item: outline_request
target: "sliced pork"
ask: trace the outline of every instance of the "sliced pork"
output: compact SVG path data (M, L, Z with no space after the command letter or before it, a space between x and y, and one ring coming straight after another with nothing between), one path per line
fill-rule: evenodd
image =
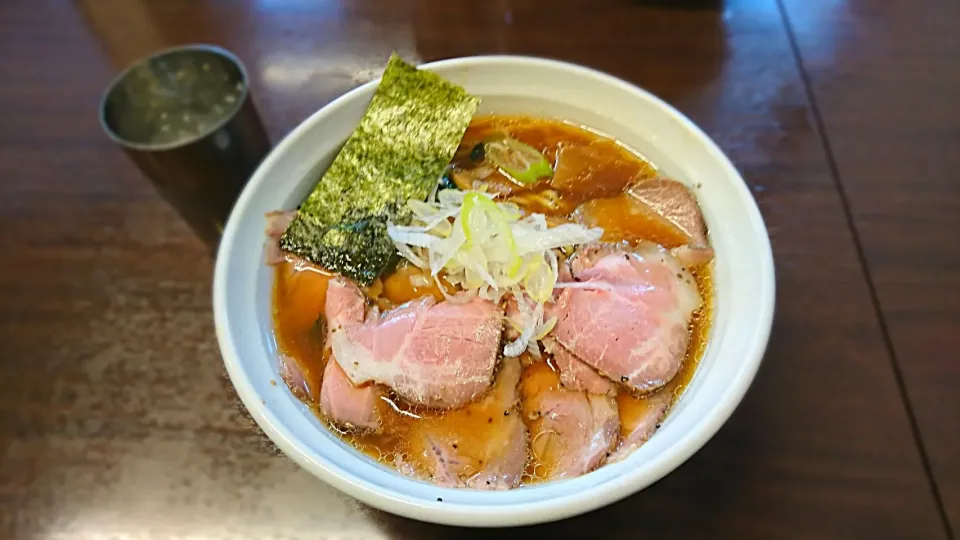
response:
M640 393L650 392L666 384L675 376L683 360L689 339L688 330L693 314L702 301L693 278L670 253L655 245L644 244L634 250L622 246L599 245L583 248L571 260L571 268L575 283L560 294L551 312L559 318L553 333L557 342L578 358L606 377Z
M344 429L357 430L379 430L380 420L377 405L382 392L375 384L356 386L349 380L331 352L324 370L321 386L320 397L320 409L332 423ZM336 278L329 281L326 296L325 315L327 323L327 344L331 341L332 332L346 324L358 324L363 322L365 302L362 293L356 285L342 278Z
M635 184L628 189L627 193L676 226L687 238L689 244L700 245L707 245L707 230L695 195L683 184L677 181L666 178L660 177Z
M704 245L700 246L688 245L684 245L671 250L671 253L678 262L685 268L692 268L704 265L710 262L714 256L714 252L711 247Z
M321 410L332 423L344 429L351 430L376 431L380 429L380 417L377 407L381 393L379 388L373 384L368 384L358 387L353 385L337 362L332 359L327 362L323 375L320 398Z
M279 264L287 260L287 254L281 250L278 244L280 238L286 229L296 216L296 211L274 211L266 214L267 224L265 231L267 238L265 246L265 262L270 265Z
M673 398L673 394L668 388L638 400L632 397L625 398L631 402L620 405L621 421L621 442L615 453L609 457L608 462L620 461L649 440L666 416Z
M302 401L313 402L316 398L316 390L307 382L307 378L298 364L295 358L285 354L280 354L279 361L279 373L282 379L293 395Z
M471 402L485 392L491 384L499 350L503 316L501 310L490 301L475 298L466 303L437 302L433 297L427 297L406 304L362 323L346 323L330 328L334 356L350 380L356 385L372 382L385 384L410 403L439 408L455 408Z
M537 475L544 479L570 478L585 474L599 467L616 446L620 428L617 402L610 396L577 391L566 390L561 387L558 375L543 362L527 368L522 386L524 395L523 410L528 423L531 450L536 463Z
M572 144L562 145L557 154L555 171L550 181L550 186L563 194L581 201L591 199L614 196L622 192L627 185L639 179L645 170L637 167L635 161L628 157L623 148L611 141L599 141L586 145Z
M329 340L333 332L337 329L344 326L363 322L365 313L365 298L362 292L356 284L342 277L330 279L327 289L325 301L325 313L327 324L327 339Z
M696 198L689 188L677 181L665 178L657 178L642 182L630 187L626 193L677 228L686 239L685 245L676 248L673 252L678 261L685 267L697 266L710 261L714 254L708 243L706 225Z
M504 358L493 388L481 399L462 408L447 412L441 417L419 424L413 438L412 466L407 471L422 470L433 482L446 487L465 487L487 490L500 490L513 488L519 485L527 460L527 433L518 409L517 385L522 371L517 358Z
M552 356L560 375L560 381L565 389L583 391L596 394L615 394L615 387L613 383L596 372L593 368L586 364L552 339L547 338L542 341L545 351Z

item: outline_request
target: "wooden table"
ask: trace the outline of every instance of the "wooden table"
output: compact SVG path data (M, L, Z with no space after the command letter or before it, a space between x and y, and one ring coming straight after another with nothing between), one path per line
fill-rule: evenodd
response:
M173 0L6 0L0 3L0 420L0 538L352 538L455 539L543 535L550 538L777 538L947 538L960 529L960 26L960 2L953 0L728 0L720 2L581 0L312 0L177 1ZM777 264L777 316L766 360L751 390L729 423L694 458L654 486L618 504L578 518L528 531L477 532L422 524L371 510L334 492L278 454L243 411L225 377L212 329L209 255L97 125L96 104L110 78L133 59L167 45L213 41L237 52L249 67L256 101L275 141L312 112L343 92L374 77L392 49L417 61L486 53L519 53L559 58L595 67L639 84L671 102L703 127L741 168L769 225Z

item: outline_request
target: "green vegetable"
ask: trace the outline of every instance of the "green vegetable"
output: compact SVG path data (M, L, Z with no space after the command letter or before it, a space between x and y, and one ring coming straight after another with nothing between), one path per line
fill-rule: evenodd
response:
M505 138L500 140L488 141L484 146L485 159L489 161L517 183L524 184L531 184L544 177L552 177L553 169L543 154L531 146L511 138Z
M364 285L369 284L383 272L397 252L385 229L388 221L400 224L408 223L411 218L405 202L411 199L423 200L429 195L452 158L480 101L461 88L430 72L418 70L393 54L390 59L373 99L359 125L298 211L297 216L281 237L280 247Z
M508 250L507 273L511 277L515 276L522 266L522 260L518 254L514 237L507 216L495 202L479 192L473 191L465 194L461 210L462 226L467 244L473 244L479 233L486 237L498 236L500 241Z

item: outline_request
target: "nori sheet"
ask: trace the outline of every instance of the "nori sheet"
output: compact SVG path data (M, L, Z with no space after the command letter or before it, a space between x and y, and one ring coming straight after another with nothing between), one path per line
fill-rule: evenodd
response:
M296 217L281 237L280 247L334 272L352 279L362 285L367 285L381 275L396 254L396 249L386 233L386 222L409 223L410 217L406 204L409 199L426 199L451 160L479 103L479 99L433 73L416 69L393 53L370 105L359 125L311 193L300 207Z

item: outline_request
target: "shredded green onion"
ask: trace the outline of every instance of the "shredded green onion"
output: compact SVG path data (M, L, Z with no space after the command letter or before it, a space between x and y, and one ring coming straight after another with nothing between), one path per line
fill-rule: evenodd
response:
M511 138L505 138L500 140L488 141L484 146L484 156L503 173L520 184L532 184L544 177L552 177L553 169L544 155L531 146Z
M433 201L410 201L409 205L414 221L405 227L389 223L388 232L400 255L419 267L428 270L436 277L442 271L447 282L463 290L462 294L484 298L498 303L509 295L516 299L522 316L520 336L507 351L518 353L532 349L531 344L547 333L554 322L544 320L544 304L551 299L558 277L557 255L552 250L597 241L602 235L602 229L585 227L569 223L550 228L543 214L531 214L522 218L519 208L514 203L494 201L492 195L480 190L463 191L444 190L437 192Z

